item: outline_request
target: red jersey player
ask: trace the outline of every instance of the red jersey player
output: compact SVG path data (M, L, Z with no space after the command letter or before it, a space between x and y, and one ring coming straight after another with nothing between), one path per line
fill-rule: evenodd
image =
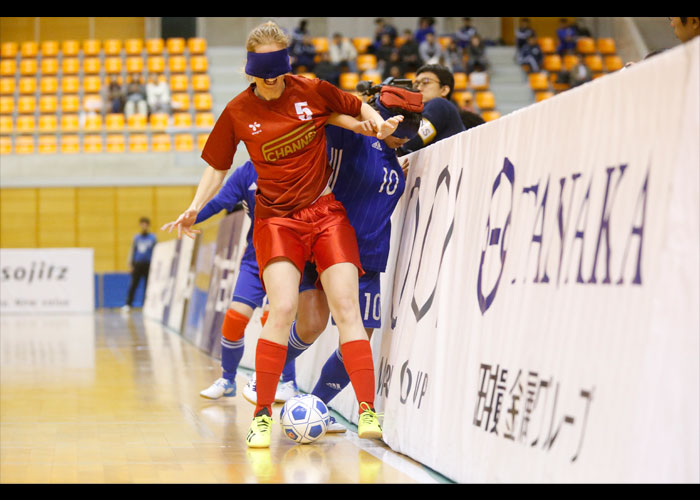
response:
M358 436L364 438L381 438L382 432L374 407L374 367L369 341L362 322L358 300L358 277L362 272L354 229L350 224L342 204L335 199L328 185L331 169L327 160L324 127L333 112L359 118L353 121L352 130L383 139L394 131L402 117L393 117L384 121L376 111L356 97L337 88L325 81L289 75L288 38L274 22L268 22L254 29L248 37L246 73L253 77L253 84L229 102L214 126L201 155L208 164L191 205L176 221L165 225L163 229L178 228L178 237L183 233L191 237L198 231L191 228L198 212L218 190L232 162L238 143L244 142L258 174L253 241L270 309L256 348L257 403L253 421L246 439L248 447L269 447L272 403L285 360L290 326L297 312L299 283L307 260L314 262L332 314L339 331L344 363L359 403Z

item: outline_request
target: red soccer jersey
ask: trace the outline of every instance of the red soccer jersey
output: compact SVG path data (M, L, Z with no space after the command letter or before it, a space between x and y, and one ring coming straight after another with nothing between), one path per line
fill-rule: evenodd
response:
M255 217L261 218L286 216L312 203L326 187L331 171L327 158L324 126L332 111L354 116L359 116L362 103L359 98L341 90L326 81L285 74L285 89L280 98L270 101L265 101L254 94L252 85L228 103L212 130L202 152L202 158L215 169L228 170L231 166L239 141L244 142L258 174L256 200Z

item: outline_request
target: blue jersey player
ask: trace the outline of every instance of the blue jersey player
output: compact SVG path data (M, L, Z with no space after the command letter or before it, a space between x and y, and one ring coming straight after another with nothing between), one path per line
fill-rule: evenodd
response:
M261 284L255 250L252 243L253 223L246 236L247 245L241 261L239 273L233 293L232 301L226 313L222 327L221 350L222 377L218 379L208 388L200 392L201 396L211 399L236 396L235 376L244 351L244 331L255 309L263 307L265 293ZM257 174L252 162L248 161L233 171L219 192L203 208L197 216L196 223L202 222L223 210L232 211L238 203L242 203L247 215L252 218L255 208L255 198ZM286 365L274 399L278 402L284 402L298 393L295 378L294 361ZM264 323L266 316L266 311L260 320Z
M330 179L330 185L336 198L341 201L355 230L364 275L359 278L360 306L364 325L369 337L381 324L380 273L386 269L391 233L390 218L405 188L405 173L398 160L395 150L417 134L423 107L420 93L391 86L383 86L380 95L372 104L385 119L399 113L405 118L393 135L382 141L370 136L360 135L336 126L326 126L327 153L333 172ZM316 286L318 276L313 263L307 263L301 284L297 320L292 324L287 354L287 363L294 359L307 349L326 328L330 312L323 291ZM338 348L325 363L313 393L327 403L337 395L350 381L342 360L341 352ZM345 428L332 419L327 432L345 432ZM255 398L254 388L249 385L242 391L249 401Z

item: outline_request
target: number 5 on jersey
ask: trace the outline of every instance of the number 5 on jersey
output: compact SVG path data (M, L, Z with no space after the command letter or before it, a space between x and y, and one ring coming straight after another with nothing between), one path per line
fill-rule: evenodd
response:
M309 121L312 117L312 111L308 107L308 103L304 101L305 102L299 102L295 103L295 109L298 116L300 120L305 121Z

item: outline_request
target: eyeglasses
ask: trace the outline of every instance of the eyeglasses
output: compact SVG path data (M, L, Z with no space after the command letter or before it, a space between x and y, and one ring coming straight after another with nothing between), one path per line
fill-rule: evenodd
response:
M440 84L439 80L434 80L426 77L421 79L413 81L413 88L416 89L422 86L427 85L431 82L435 83Z

